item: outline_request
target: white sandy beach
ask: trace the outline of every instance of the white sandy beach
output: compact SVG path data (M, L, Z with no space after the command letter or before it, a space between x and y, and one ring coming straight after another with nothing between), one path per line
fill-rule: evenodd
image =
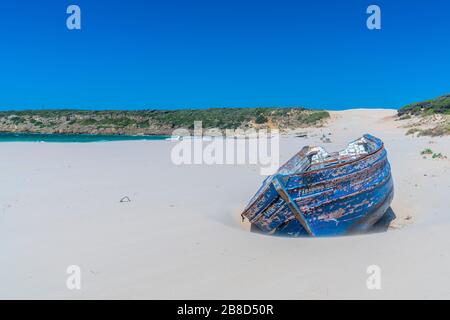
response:
M347 143L367 132L383 139L387 148L395 185L395 196L392 207L398 218L388 232L359 236L335 238L282 238L250 233L247 225L241 223L239 213L259 187L263 178L257 167L248 165L176 166L171 162L170 153L175 141L139 141L79 144L41 143L0 143L0 298L47 298L70 299L74 298L177 299L335 299L450 298L450 159L424 159L419 153L427 147L450 157L450 138L410 137L394 118L395 110L357 110L332 112L334 120L327 127L308 130L309 138L286 137L281 140L281 161L285 161L306 144L322 145L332 151L343 148ZM66 286L66 268L70 265L79 265L82 271L81 290L68 290ZM367 290L367 265L379 265L382 273L382 290ZM333 142L324 145L319 139L325 133ZM131 203L119 203L123 196L129 196Z

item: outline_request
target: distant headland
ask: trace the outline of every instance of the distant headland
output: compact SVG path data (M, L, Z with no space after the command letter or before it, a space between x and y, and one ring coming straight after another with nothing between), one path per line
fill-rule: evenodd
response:
M308 109L301 107L265 107L263 108L220 108L198 109L163 110L88 110L66 109L31 110L11 111L0 111L0 133L70 134L111 135L137 135L146 136L157 135L166 136L171 135L174 130L182 128L193 131L195 121L202 121L203 129L250 129L275 128L283 130L322 126L330 119L330 113L324 110ZM409 128L407 134L435 136L450 135L450 93L430 100L410 104L398 109L397 120L407 120L401 122L405 128Z
M203 129L214 128L223 130L227 129L270 128L287 129L320 125L331 116L327 111L298 108L224 108L202 109L166 110L149 110L129 111L107 110L98 111L86 110L40 110L6 111L0 112L0 132L9 133L71 134L122 135L170 135L175 129L182 128L192 130L194 126L194 121L202 121Z

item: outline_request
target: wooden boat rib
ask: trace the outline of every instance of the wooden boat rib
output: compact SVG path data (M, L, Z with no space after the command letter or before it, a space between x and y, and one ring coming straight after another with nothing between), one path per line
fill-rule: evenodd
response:
M272 234L295 236L329 236L368 231L373 225L379 221L389 207L393 197L393 184L390 167L387 157L387 153L381 140L366 133L364 136L348 144L347 148L339 152L329 153L320 147L304 147L285 164L273 175L267 178L242 213L242 217L248 219L251 223L253 228L265 233Z

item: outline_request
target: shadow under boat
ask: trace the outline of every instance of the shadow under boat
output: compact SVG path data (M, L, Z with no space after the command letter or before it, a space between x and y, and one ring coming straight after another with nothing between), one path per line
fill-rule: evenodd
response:
M394 212L390 206L386 211L384 215L373 225L369 228L363 232L361 231L349 232L348 235L369 234L383 233L388 231L390 225L396 218L396 216ZM253 233L264 234L264 232L254 225L252 224L249 230ZM282 237L287 235L279 234L274 236L278 236ZM305 234L305 237L309 237L309 236Z

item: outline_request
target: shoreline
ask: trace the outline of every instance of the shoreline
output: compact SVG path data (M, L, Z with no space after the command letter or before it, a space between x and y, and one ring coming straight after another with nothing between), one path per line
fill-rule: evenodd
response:
M182 128L177 128L173 130L185 130L191 134L184 136L174 136L165 131L157 132L149 134L134 134L117 132L105 133L101 132L91 133L85 133L86 129L83 129L79 132L57 132L35 131L20 131L0 130L0 142L10 142L8 141L1 141L1 138L10 136L13 137L47 137L86 137L93 138L104 137L105 139L112 138L124 138L123 140L127 140L126 138L133 138L131 140L135 140L135 138L142 138L144 141L146 138L158 140L163 139L171 140L171 138L177 137L181 138L186 137L195 137L195 133L192 129ZM322 110L330 113L330 117L323 122L314 125L297 127L295 128L262 128L267 130L278 129L281 137L289 137L310 130L325 127L336 120L336 115L340 112L345 112L353 110L358 112L366 110L376 111L387 110L397 110L395 109L348 109L335 111L331 110ZM224 136L223 132L228 129L222 129L211 127L202 128L202 130L207 132L212 130L216 131L213 133L220 133L222 137ZM258 128L238 128L230 129L234 131L243 130L250 130L254 129L258 130ZM208 138L217 136L214 134L206 134L202 132L202 137ZM23 110L33 112L34 110ZM102 141L93 141L97 143ZM15 111L7 111L11 113Z

